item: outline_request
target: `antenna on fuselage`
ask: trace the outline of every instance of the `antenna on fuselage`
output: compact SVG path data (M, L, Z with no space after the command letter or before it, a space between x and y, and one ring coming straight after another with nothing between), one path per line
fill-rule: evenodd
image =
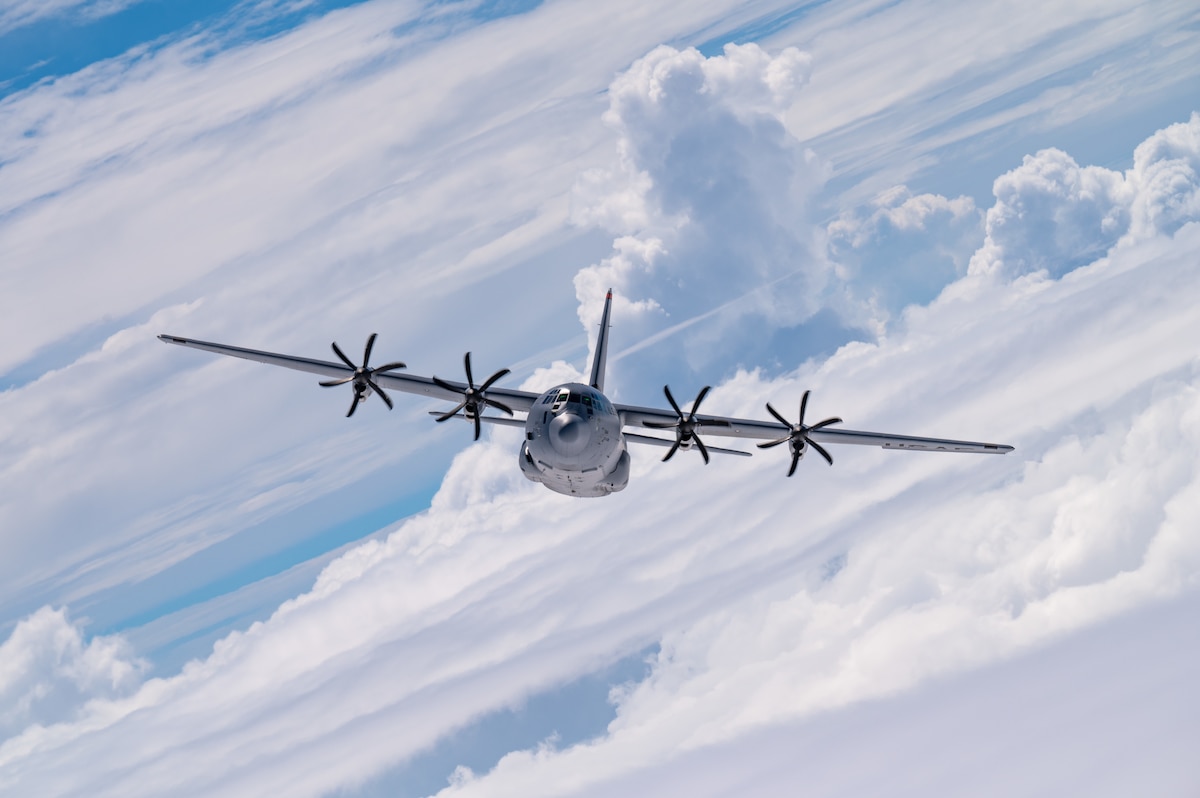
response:
M603 392L608 348L608 337L610 326L609 320L613 295L611 289L608 289L593 360L589 384L597 390Z

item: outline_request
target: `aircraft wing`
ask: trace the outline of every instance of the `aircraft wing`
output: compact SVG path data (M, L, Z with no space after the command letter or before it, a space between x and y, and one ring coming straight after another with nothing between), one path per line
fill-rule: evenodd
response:
M337 379L350 376L355 372L342 363L312 359L208 342L164 334L157 337L164 342L224 355L310 373L324 377ZM445 390L435 383L431 377L427 377L390 371L372 374L372 378L380 387L455 402L461 401L462 395ZM540 394L492 386L487 389L487 398L500 401L516 410L528 412ZM467 389L467 384L454 380L444 380L447 384Z
M665 439L633 433L625 433L624 438L629 442L659 446L665 448L669 448L675 445L675 439ZM707 451L725 454L748 457L753 455L749 452L712 446L707 446Z
M821 444L847 444L877 446L888 449L1003 454L1013 450L1013 446L990 443L910 436L827 427L812 431L809 435L811 440ZM790 429L775 421L757 420L702 414L697 414L695 418L699 425L698 432L705 436L718 436L770 440L777 440L788 436ZM648 422L667 425L679 419L674 411L615 404L625 427L646 428Z

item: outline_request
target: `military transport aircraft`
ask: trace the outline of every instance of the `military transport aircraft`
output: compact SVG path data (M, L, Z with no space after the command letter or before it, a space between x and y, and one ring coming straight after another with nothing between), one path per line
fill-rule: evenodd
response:
M700 414L698 409L711 387L703 387L685 414L667 386L663 390L671 410L612 403L603 393L612 295L608 291L588 384L571 383L554 386L541 394L494 386L510 370L502 368L478 385L474 382L469 351L464 358L466 383L394 372L406 365L396 361L377 367L368 366L376 335L368 337L361 366L353 363L334 342L331 347L341 363L284 355L167 335L157 336L164 342L307 372L330 378L319 383L323 388L349 384L354 392L347 416L352 416L359 404L374 393L391 409L394 405L385 388L457 402L451 410L431 412L439 423L456 417L472 423L477 441L484 422L525 428L525 436L518 459L524 476L558 493L580 497L604 496L624 489L631 471L627 442L667 447L664 462L681 450L697 449L707 465L710 452L750 457L748 452L707 445L700 437L701 430L710 435L766 440L757 446L764 449L788 443L791 454L789 478L810 447L832 465L833 459L822 444L855 444L914 451L959 452L1003 454L1014 448L1007 445L908 436L830 428L842 420L831 417L810 425L804 423L809 391L802 395L797 422L792 423L767 402L766 408L775 421L752 420ZM675 432L671 439L625 431L627 427ZM489 407L506 415L484 415Z

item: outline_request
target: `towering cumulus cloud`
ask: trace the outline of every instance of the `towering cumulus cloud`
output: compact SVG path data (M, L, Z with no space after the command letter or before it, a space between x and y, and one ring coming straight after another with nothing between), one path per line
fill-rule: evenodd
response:
M1052 148L1024 158L1023 165L999 178L995 184L996 203L986 214L987 239L970 264L971 273L1010 277L1043 270L1055 278L1096 259L1120 242L1129 243L1175 232L1184 224L1200 217L1200 116L1194 112L1190 120L1161 130L1136 148L1133 167L1123 173L1095 166L1081 167L1066 153Z
M837 272L871 308L877 316L877 331L894 312L912 303L924 304L936 296L944 286L966 272L968 261L983 237L981 214L970 197L949 198L931 194L914 195L902 185L880 193L867 207L847 210L826 228L828 255L837 266Z
M687 353L695 363L730 354L728 335L737 326L736 344L749 352L767 329L793 326L809 318L821 305L827 274L807 218L808 200L822 180L818 161L785 129L780 116L795 103L810 74L810 57L791 47L773 56L756 45L727 45L723 55L707 58L694 49L656 48L613 82L605 122L618 134L616 166L584 175L577 192L577 222L601 225L617 234L613 255L575 277L582 321L594 330L605 289L614 286L630 303L617 305L625 341L722 309Z

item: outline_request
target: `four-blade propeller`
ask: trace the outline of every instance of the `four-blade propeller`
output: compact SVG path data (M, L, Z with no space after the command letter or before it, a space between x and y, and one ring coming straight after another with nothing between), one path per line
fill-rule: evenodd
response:
M437 422L443 422L457 415L459 411L465 411L465 416L474 421L474 439L478 440L481 433L480 415L490 405L512 416L514 411L505 404L486 397L485 393L495 382L511 372L507 367L493 374L479 386L474 385L469 351L464 356L464 363L467 380L467 389L462 388L447 382L435 376L432 377L433 382L445 390L459 394L463 397L462 401L452 409L436 418Z
M788 431L788 435L782 438L756 445L761 449L770 448L785 443L789 443L792 453L791 463L787 476L791 477L795 472L798 462L803 456L808 446L812 447L832 465L833 460L830 454L819 444L808 437L810 433L830 425L843 422L841 418L831 417L810 426L804 425L804 418L810 391L806 390L801 398L799 413L799 421L794 425L773 408L770 403L766 403L766 408Z
M696 420L696 414L701 403L712 386L704 386L692 404L691 410L685 415L673 397L668 386L664 386L664 394L678 417L675 422L661 422L645 421L643 426L656 429L674 429L676 433L676 440L662 460L669 461L680 447L688 448L693 443L697 446L705 463L709 462L709 452L698 434L702 422ZM711 420L703 423L708 426L730 426L728 421Z
M358 405L372 391L378 395L391 410L393 406L393 402L383 389L374 380L372 376L407 366L402 362L394 362L375 368L369 368L369 359L377 336L373 332L366 342L362 366L356 366L342 351L335 342L331 343L334 353L350 368L354 370L353 374L343 378L318 383L323 387L332 387L353 382L353 399L346 417L352 416Z

